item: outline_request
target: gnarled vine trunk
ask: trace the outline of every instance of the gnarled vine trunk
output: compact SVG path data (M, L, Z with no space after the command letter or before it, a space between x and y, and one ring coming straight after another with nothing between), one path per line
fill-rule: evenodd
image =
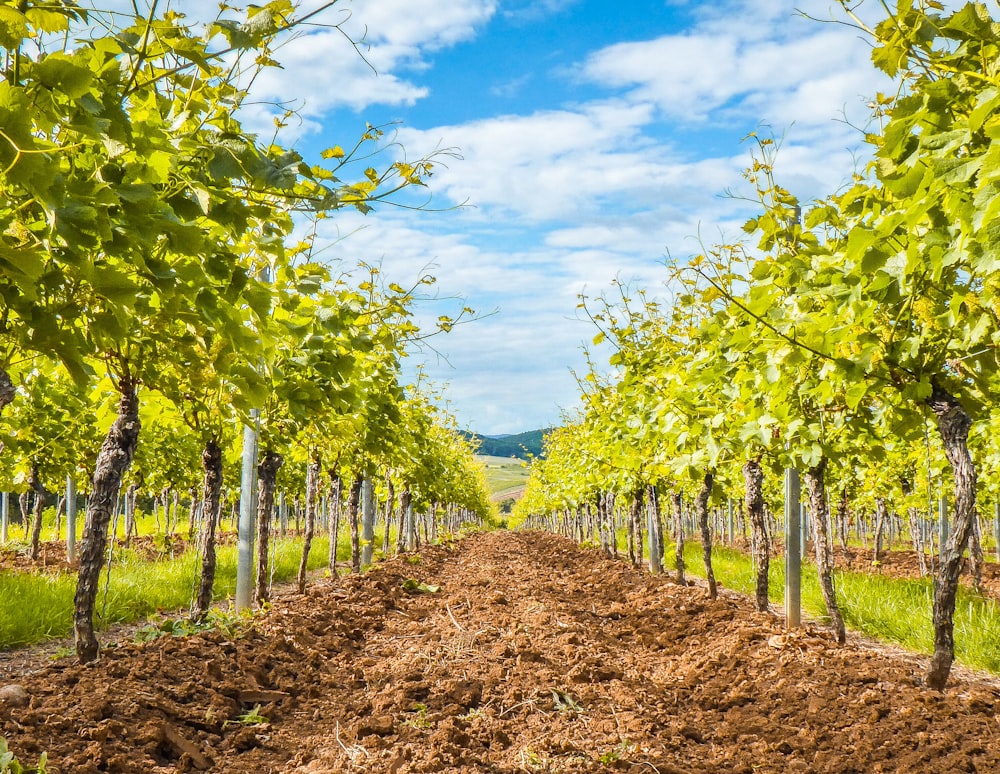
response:
M192 621L202 621L211 607L216 569L216 530L221 498L221 492L223 480L223 453L214 437L206 442L202 455L203 479L201 528L200 535L202 566L194 608L192 612Z
M851 560L854 554L850 551L848 542L849 516L849 501L847 488L845 487L842 492L838 505L837 517L839 538L841 545L846 557Z
M873 540L873 563L877 568L881 563L883 542L883 538L886 522L888 517L887 504L884 497L878 497L876 500L876 519Z
M347 505L347 512L350 528L352 559L352 573L361 574L361 559L359 525L359 508L360 496L364 478L361 474L357 474L350 488Z
M954 478L954 509L953 528L948 540L941 548L941 558L934 594L933 621L935 633L934 651L927 677L927 686L941 691L945 687L954 658L954 613L963 553L967 546L976 516L976 487L977 475L968 447L968 435L972 422L971 418L955 397L935 384L928 402L936 417L938 430Z
M297 577L298 591L301 595L305 593L306 576L308 565L308 558L314 533L318 494L319 477L321 468L319 456L314 455L307 466L306 481L305 530L302 553Z
M710 525L708 504L714 484L714 474L709 471L704 474L703 484L695 499L695 508L697 513L701 534L703 553L709 597L714 600L717 596L717 585L712 564L712 538Z
M765 612L769 611L768 585L770 553L767 532L766 516L762 492L763 474L759 460L753 459L744 464L743 469L745 484L745 505L751 531L751 551L756 570L756 588L755 599L758 610Z
M395 501L395 491L391 472L387 471L385 475L386 497L384 515L385 526L382 549L383 556L388 557L390 550L390 531L392 526Z
M335 466L328 471L331 484L331 499L333 511L328 521L329 541L328 564L330 572L333 577L337 576L336 564L340 523L342 508L342 481L339 474L339 467Z
M91 491L87 499L86 515L80 555L80 565L74 601L74 629L77 655L82 664L97 659L99 644L94 632L93 618L100 574L107 544L109 525L115 510L123 476L133 459L140 430L136 386L126 377L119 384L120 395L117 415L104 440L97 458Z
M30 470L29 485L34 494L33 513L29 553L29 558L33 561L38 559L40 552L40 539L42 528L43 512L49 497L49 493L45 488L40 477L37 463L33 463Z
M644 490L640 488L633 493L630 509L630 530L633 540L633 564L637 569L641 568L644 559L643 542L643 534L642 517L644 498Z
M416 528L413 520L412 505L412 493L410 488L407 484L399 494L398 499L398 504L400 516L400 532L398 545L402 546L403 550L414 550L416 547Z
M846 642L846 631L836 598L833 575L834 564L828 532L828 523L829 515L825 487L826 458L822 458L818 464L805 472L804 476L812 520L812 530L817 569L821 590L831 623L831 627L839 644Z
M270 530L274 506L277 473L283 463L283 456L273 451L269 450L264 452L258 467L258 485L257 542L255 601L259 606L269 600L269 576L268 572L269 556Z
M676 491L672 494L673 516L673 529L675 537L675 554L676 582L681 585L686 585L685 574L685 565L683 553L684 545L683 522L682 499L681 493Z

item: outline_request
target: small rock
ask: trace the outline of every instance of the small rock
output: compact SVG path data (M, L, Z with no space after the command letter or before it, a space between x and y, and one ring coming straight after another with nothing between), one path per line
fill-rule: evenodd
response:
M25 707L29 705L30 698L27 692L21 685L14 684L11 684L0 687L0 703L14 707Z
M368 736L377 736L382 737L390 735L394 732L394 723L392 717L383 716L365 719L358 724L356 734L359 739Z

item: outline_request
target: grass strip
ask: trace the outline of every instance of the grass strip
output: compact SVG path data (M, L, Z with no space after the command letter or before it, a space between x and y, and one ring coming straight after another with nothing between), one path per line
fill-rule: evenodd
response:
M189 609L200 570L200 558L197 551L190 551L176 557L144 562L132 552L117 550L108 586L103 572L96 607L98 628L140 620L154 613ZM71 573L5 571L0 574L0 598L6 601L0 608L0 649L7 650L70 635L72 631L72 610L77 578ZM302 538L298 537L273 538L273 582L286 582L296 577L302 549ZM236 590L237 546L225 545L217 549L218 564L214 590L216 600L232 597ZM327 566L329 538L318 535L313 541L308 568L317 569ZM338 561L350 556L350 544L343 538L338 545Z
M933 649L932 606L933 602L933 582L932 578L904 579L838 569L835 574L835 586L839 605L847 627L881 640L898 644L921 653L930 654ZM995 600L983 597L963 586L959 590L955 616L956 657L958 662L970 667L1000 674L1000 606ZM755 576L751 556L727 547L713 547L713 572L723 586L751 596L755 591ZM828 620L814 564L803 562L801 595L803 612L824 622ZM771 560L769 575L769 599L782 605L784 600L784 562L780 557ZM685 546L686 569L693 575L705 577L701 545L690 541ZM667 563L673 569L673 545L667 547Z

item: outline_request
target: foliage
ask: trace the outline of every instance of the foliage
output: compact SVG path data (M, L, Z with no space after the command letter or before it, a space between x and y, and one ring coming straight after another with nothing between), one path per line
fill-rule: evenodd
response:
M246 611L224 611L213 607L203 618L193 622L189 616L182 616L174 618L166 617L155 618L136 631L135 638L137 642L149 642L165 636L184 637L207 631L219 631L229 640L238 639L244 635L253 622L252 612Z
M40 757L37 767L27 767L20 763L13 753L9 749L6 740L0 736L0 774L44 774L47 770L47 754L43 752Z
M952 625L961 555L974 531L978 476L985 474L988 492L996 492L996 454L986 429L995 422L1000 355L1000 227L1000 157L997 153L1000 70L996 65L1000 26L983 3L971 2L954 11L930 0L901 0L876 27L865 26L845 0L840 1L847 19L872 39L872 64L896 82L897 93L873 97L873 126L866 134L874 159L845 189L807 207L802 218L800 201L777 181L778 143L752 134L753 155L746 175L760 208L744 227L749 242L719 244L672 267L665 301L616 285L614 296L580 304L598 328L595 344L612 346L610 378L593 369L580 380L584 409L546 439L546 458L536 462L516 518L578 512L610 493L634 501L635 493L650 485L691 498L694 483L710 472L733 497L745 465L762 466L765 496L773 505L778 498L776 470L796 466L814 478L827 472L835 489L856 493L856 505L888 497L920 514L947 471L953 478L953 528L933 599L936 645L929 685L943 687L954 648Z

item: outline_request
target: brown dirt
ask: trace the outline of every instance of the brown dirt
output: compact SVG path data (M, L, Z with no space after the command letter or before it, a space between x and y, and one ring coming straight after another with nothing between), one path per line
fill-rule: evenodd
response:
M980 772L1000 770L1000 689L994 681L962 671L943 694L920 687L923 659L856 639L838 649L824 632L808 628L789 633L770 615L753 612L747 600L732 594L710 602L701 587L678 587L549 534L497 532L469 537L454 546L423 549L418 563L396 558L365 576L317 583L305 597L283 595L245 636L230 641L219 632L108 649L98 663L83 668L64 659L18 677L31 702L23 709L0 703L0 730L17 754L31 763L45 749L58 773L194 771L323 774L337 772L838 772ZM258 704L267 724L243 725L232 721ZM442 587L438 593L406 592L407 578Z
M21 543L0 547L0 570L22 571L74 572L79 568L76 563L70 564L66 559L66 545L64 540L40 541L39 559L33 561L29 558L27 546ZM130 540L130 549L143 561L154 561L182 554L198 541L190 541L185 534L173 534L169 539L163 536L145 535L134 537ZM236 532L225 531L217 533L217 544L222 545L236 542ZM122 538L116 538L114 551L120 551L124 545ZM14 537L21 538L20 527Z

